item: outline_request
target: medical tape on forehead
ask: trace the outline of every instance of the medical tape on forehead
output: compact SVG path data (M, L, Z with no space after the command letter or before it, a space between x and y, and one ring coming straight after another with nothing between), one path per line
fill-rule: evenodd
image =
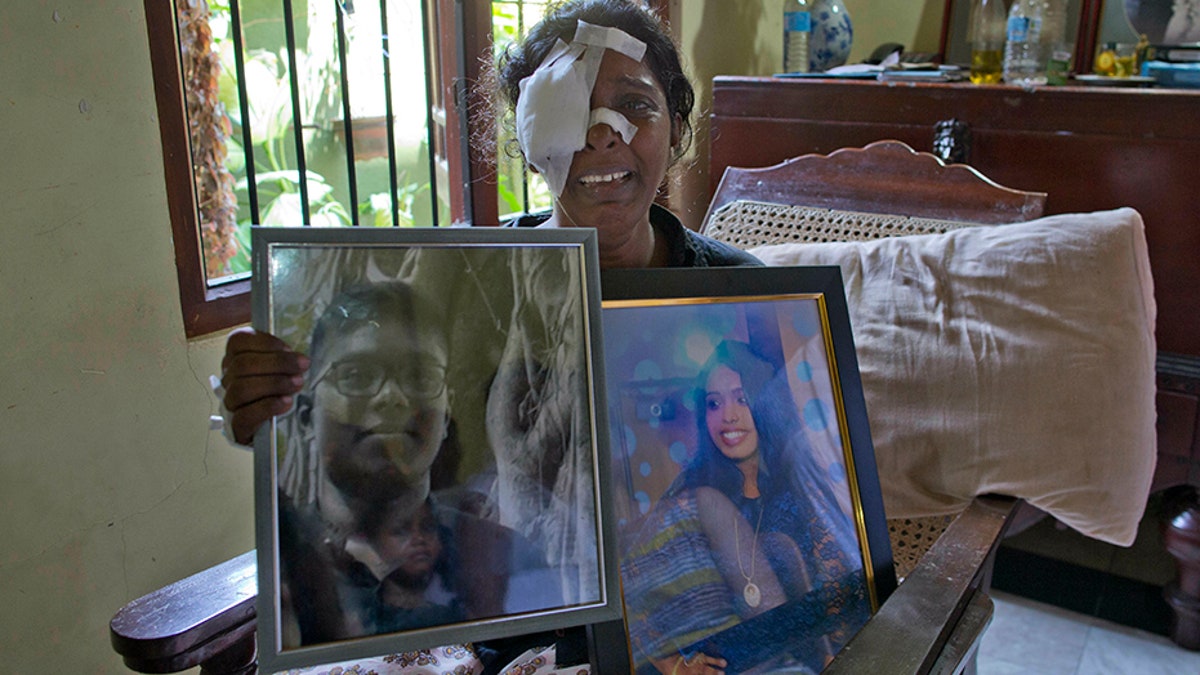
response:
M569 59L568 63L577 60L583 53L585 45L573 43L569 45L560 39L557 39L550 51L538 67L535 72L548 70L555 66L561 60L565 58ZM531 78L522 79L522 85Z
M604 49L611 49L620 53L635 61L641 61L646 50L646 43L617 28L599 26L580 20L572 44L582 44L590 47L584 51L583 58L586 64L589 90L593 88ZM607 124L618 133L626 144L630 143L637 129L623 114L609 108L599 107L590 111L587 129L600 123Z
M617 28L594 25L581 20L577 24L577 29L572 42L598 47L612 49L621 53L635 61L641 61L646 49L646 44L640 40Z
M528 161L540 172L555 196L561 195L574 154L585 147L588 130L595 124L608 124L629 144L637 128L618 112L605 108L589 109L590 98L605 49L613 49L638 62L645 54L646 44L617 28L598 26L579 20L574 38L570 45L558 40L533 74L521 81L516 116L518 142Z
M587 84L589 98L594 86L605 49L611 49L620 53L635 61L641 61L646 49L645 43L616 28L599 26L580 20L577 24L577 29L571 46L583 45L584 47L580 61L584 70L584 79ZM595 123L589 115L589 128Z

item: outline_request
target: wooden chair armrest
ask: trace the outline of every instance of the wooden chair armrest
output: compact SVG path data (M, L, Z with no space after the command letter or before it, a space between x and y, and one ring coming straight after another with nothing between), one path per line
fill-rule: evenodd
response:
M930 673L957 675L965 671L967 664L971 663L978 650L984 632L990 624L994 614L994 604L990 596L981 591L973 595L941 653L931 669Z
M202 665L202 672L245 672L246 664L253 665L256 621L257 570L254 550L164 587L130 602L115 614L110 623L110 637L114 650L122 656L126 665L133 670L146 673L171 673Z
M913 571L866 624L839 653L824 672L829 675L866 673L907 675L935 672L957 672L974 651L979 638L990 619L989 600L981 587L985 580L989 564L1019 502L1014 498L986 496L976 498L931 547ZM940 661L944 654L955 662Z

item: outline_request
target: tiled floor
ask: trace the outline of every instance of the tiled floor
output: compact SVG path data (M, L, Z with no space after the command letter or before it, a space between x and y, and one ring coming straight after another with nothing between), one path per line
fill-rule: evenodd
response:
M1200 674L1200 653L1179 648L1166 637L997 591L993 595L995 614L981 644L977 665L979 675L1159 675Z
M983 639L977 661L979 675L1126 675L1200 675L1200 653L1179 648L1166 637L1171 614L1162 598L1162 587L1175 577L1174 561L1165 553L1160 532L1164 512L1170 508L1167 495L1154 495L1148 505L1135 542L1129 547L1118 547L1087 538L1047 519L1003 542L996 565L992 594L995 605L994 618Z

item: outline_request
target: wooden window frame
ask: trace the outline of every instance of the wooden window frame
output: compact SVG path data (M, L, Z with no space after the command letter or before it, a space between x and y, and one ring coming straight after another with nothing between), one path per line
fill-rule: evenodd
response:
M250 322L250 278L210 287L206 280L201 242L185 100L179 54L179 43L174 6L172 0L144 0L144 5L161 138L165 181L184 328L187 338L199 337ZM485 158L466 140L482 120L463 120L460 113L468 90L466 83L477 81L480 73L479 59L464 59L465 53L479 54L490 45L490 0L423 0L436 39L439 72L434 84L442 93L437 100L455 102L442 111L448 150L442 159L449 177L447 196L453 221L460 224L496 224L496 203L494 178L490 178Z
M163 156L165 180L185 333L190 339L250 321L250 280L246 279L211 288L207 285L201 249L194 180L173 1L145 0L144 4L148 33Z

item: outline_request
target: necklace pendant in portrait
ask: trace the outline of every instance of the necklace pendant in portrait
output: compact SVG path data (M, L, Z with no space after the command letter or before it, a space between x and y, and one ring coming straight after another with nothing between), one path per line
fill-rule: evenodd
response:
M757 608L760 604L762 599L760 590L758 586L752 582L747 582L743 590L743 597L748 606L752 608Z

